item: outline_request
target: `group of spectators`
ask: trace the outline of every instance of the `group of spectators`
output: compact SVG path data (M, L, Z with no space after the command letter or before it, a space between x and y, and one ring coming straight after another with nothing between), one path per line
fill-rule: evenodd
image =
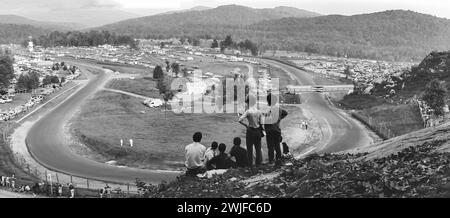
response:
M261 139L266 136L268 153L269 165L277 166L281 165L283 156L289 154L289 149L286 143L282 143L282 139L280 125L281 120L287 116L288 112L283 109L277 104L272 104L273 94L268 94L267 99L268 107L263 109L258 109L255 98L250 95L246 101L248 108L243 114L239 114L239 123L246 127L246 149L241 147L241 139L237 137L233 139L233 146L228 155L226 152L226 145L222 143L213 142L208 149L201 144L202 136L202 132L196 132L193 136L193 142L185 147L185 165L187 169L186 175L195 175L203 173L208 170L217 169L226 169L234 167L242 167L257 168L262 165L262 159ZM281 144L283 147L283 155L281 149ZM255 150L255 158L252 150Z
M33 196L42 195L53 196L75 198L75 187L72 183L68 183L67 186L66 191L64 191L64 185L58 183L52 184L45 182L36 183L32 186L27 184L17 185L16 182L16 178L14 174L10 176L1 176L1 180L0 185L4 188L8 189L14 192L22 193L27 194L32 194Z

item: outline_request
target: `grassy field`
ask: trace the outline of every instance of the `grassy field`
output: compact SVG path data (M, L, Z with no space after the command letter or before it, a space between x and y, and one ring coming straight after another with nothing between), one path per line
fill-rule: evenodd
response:
M374 120L371 122L377 125L383 125L390 129L393 134L397 136L412 132L423 128L423 124L418 107L415 105L382 105L362 110L357 112L364 120L368 121L370 117Z
M109 82L106 86L108 88L120 90L137 94L146 96L152 98L161 98L161 96L156 88L156 83L157 82L150 78L146 77L145 78L135 79L134 80L128 79L115 79Z
M197 131L201 131L204 135L203 145L209 146L212 141L224 142L231 147L232 138L238 136L243 137L243 129L236 121L238 117L234 114L175 114L171 112L164 112L160 109L152 109L145 106L137 99L126 95L106 92L100 92L95 97L85 104L79 116L73 120L73 131L84 143L97 153L114 160L121 164L137 167L150 168L175 168L183 166L184 146L192 142L192 134ZM134 139L134 148L129 147L128 139ZM126 146L120 147L120 139L124 139Z

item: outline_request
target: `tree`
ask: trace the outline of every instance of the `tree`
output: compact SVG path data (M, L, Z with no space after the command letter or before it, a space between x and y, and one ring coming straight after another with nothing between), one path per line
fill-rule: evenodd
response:
M218 42L215 38L212 43L211 48L218 48L219 46Z
M10 82L14 77L13 59L10 55L6 55L0 54L0 89L2 90L8 88L10 84Z
M27 87L29 91L30 90L37 89L39 86L39 75L36 71L32 71L28 73L28 76L29 78Z
M51 78L51 77L52 76L48 75L46 76L45 76L42 82L44 86L48 85L52 83Z
M183 77L187 77L188 76L188 72L187 68L184 67L182 70Z
M233 46L234 43L230 35L227 35L225 39L221 44L224 44L222 45L226 48L230 48L229 47Z
M51 77L51 81L53 84L57 84L61 82L60 81L58 77L59 76L53 76Z
M165 61L166 65L166 72L169 72L170 70L170 62L167 60Z
M29 71L31 72L21 74L19 77L16 85L17 89L19 89L29 91L35 89L39 87L39 77L38 73L34 71Z
M171 64L171 67L174 74L175 72L175 77L178 77L178 75L180 71L180 65L177 63L175 62Z
M153 79L160 79L164 78L164 73L161 66L157 65L153 71Z
M24 90L28 91L28 89L29 77L23 74L21 74L18 79L16 85L16 89L20 90Z
M61 84L65 82L66 80L65 76L64 78L63 76L60 80L60 82Z
M171 89L171 85L168 79L169 78L162 78L160 79L159 79L157 84L157 88L162 96L164 101L165 101L165 112L167 109L167 102L173 98L175 94L174 93Z
M428 84L422 99L430 108L434 110L434 114L438 116L440 116L444 114L444 110L443 109L445 105L445 100L446 92L445 88L441 85L440 81L436 79L434 79Z

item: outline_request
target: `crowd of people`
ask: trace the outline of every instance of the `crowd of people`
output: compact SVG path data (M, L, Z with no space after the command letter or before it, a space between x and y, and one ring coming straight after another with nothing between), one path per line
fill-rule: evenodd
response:
M14 174L10 176L1 176L0 186L4 188L12 190L12 191L20 193L31 194L34 196L41 195L64 197L75 198L75 187L72 183L68 183L66 192L63 191L64 186L58 183L52 184L46 182L36 183L32 186L25 184L20 185L16 184L16 178Z
M195 175L204 173L206 171L216 169L227 169L237 167L248 167L252 169L261 167L263 161L261 143L263 137L266 137L268 154L268 165L280 166L284 156L289 155L289 147L282 139L280 124L281 120L285 118L289 113L277 104L272 104L275 96L270 93L267 97L268 108L260 109L257 107L256 98L248 96L246 101L248 108L243 114L239 114L238 122L246 127L246 149L241 147L241 138L237 137L233 139L233 146L230 150L229 154L226 153L227 147L224 143L213 142L209 148L201 144L202 136L202 132L196 132L193 136L193 142L185 147L185 165L187 169L186 175Z

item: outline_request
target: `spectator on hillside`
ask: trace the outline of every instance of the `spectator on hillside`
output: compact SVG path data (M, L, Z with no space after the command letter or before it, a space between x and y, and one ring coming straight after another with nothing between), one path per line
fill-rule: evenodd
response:
M264 128L261 124L262 115L261 111L257 108L256 97L249 95L246 101L248 108L239 118L238 122L246 127L246 142L247 152L249 167L253 167L253 149L255 149L256 155L255 166L258 167L262 164L261 138L264 136ZM249 122L246 125L243 121L246 119Z
M235 165L234 164L234 163L226 153L225 154L226 149L226 145L224 143L220 143L219 148L218 147L220 154L216 156L206 163L206 166L208 170L215 169L228 169Z
M104 187L100 189L99 190L99 194L100 198L103 198L105 192L105 188Z
M105 189L104 194L105 194L107 198L111 198L111 188L107 183Z
M280 147L280 143L282 142L281 137L281 133L280 124L281 120L285 118L289 113L285 110L281 109L277 102L276 96L272 94L267 94L267 101L269 109L264 115L263 121L267 136L266 138L267 142L269 160L269 164L273 164L275 158L276 158L276 165L281 164L281 159L282 155ZM276 157L274 158L274 153L276 153Z
M217 156L219 153L217 147L218 149L218 143L214 141L213 143L212 141L211 147L206 150L205 155L205 162L206 162L210 161L213 157Z
M69 183L68 187L69 187L70 194L70 198L74 198L75 194L75 188L72 183Z
M241 140L239 137L235 137L233 141L233 147L232 147L230 152L230 156L235 158L236 162L235 166L238 167L248 167L248 161L247 150L241 147Z
M11 183L11 178L10 177L6 177L5 182L5 186L9 188L10 187L12 186L9 184L11 184L10 181Z
M35 183L33 187L32 188L33 195L35 196L40 193L40 188L39 183Z
M185 165L187 169L187 170L186 174L189 175L194 176L198 174L203 173L205 172L204 161L205 154L206 150L206 147L201 144L200 144L202 137L202 133L200 132L196 132L193 136L193 143L190 144L185 147Z
M15 183L16 177L15 179L15 174L13 174L10 180L11 186L11 188L15 189Z
M58 186L58 193L59 197L62 197L63 193L63 186L64 185L60 184Z

